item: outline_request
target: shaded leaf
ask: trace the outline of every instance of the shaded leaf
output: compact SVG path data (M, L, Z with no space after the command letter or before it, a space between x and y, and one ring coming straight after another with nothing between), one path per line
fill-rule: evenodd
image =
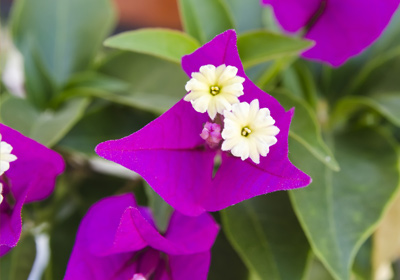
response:
M208 276L208 280L234 279L245 279L248 274L248 270L236 252L232 247L222 229L220 231L212 248L211 255L212 255L210 268Z
M91 156L97 156L93 149L101 142L112 139L118 139L126 136L138 130L155 118L155 115L145 112L137 110L133 110L129 107L117 105L112 106L106 105L93 106L68 134L61 141L58 145L65 149L79 152Z
M251 272L260 279L301 279L305 271L307 262L307 258L309 251L309 246L306 238L292 209L286 192L276 192L263 196L254 198L223 210L222 214L224 229L229 239Z
M262 13L263 9L261 9L259 0L245 0L247 1L239 0L224 0L225 3L232 15L235 28L235 30L239 33L250 30L259 29L263 28L262 17Z
M352 270L353 272L353 278L359 280L370 280L374 279L373 275L372 254L372 238L368 238L362 245L357 253L356 258L355 258Z
M157 28L147 28L121 33L109 38L104 42L105 46L123 50L131 51L151 55L168 60L172 62L180 64L182 56L194 52L200 45L196 40L185 33L179 31Z
M313 42L293 37L291 37L267 31L252 31L238 36L237 44L240 56L244 67L247 68L266 61L286 56L296 55L302 51L312 46Z
M97 96L115 102L134 107L149 110L156 113L162 113L169 109L183 97L186 93L184 86L189 79L178 65L146 55L124 52L113 56L102 65L99 70L106 75L122 80L130 84L130 89L125 92L115 92L111 93L102 91L93 92Z
M351 132L345 132L334 137L335 156L341 167L341 172L333 172L308 155L308 151L295 141L290 141L290 158L295 165L312 177L313 183L306 188L289 192L296 213L312 247L314 252L336 279L344 280L350 278L350 270L356 253L362 243L372 232L382 217L385 210L398 189L399 183L398 156L395 148L388 137L371 129L364 129Z
M13 97L11 97L2 104L1 113L2 122L7 125L19 131L25 135L45 145L50 147L56 144L74 125L82 116L89 103L89 99L81 98L72 100L66 103L57 111L53 111L47 110L43 112L36 111L26 100Z
M332 117L333 125L340 127L344 125L351 116L355 113L363 109L367 109L372 110L378 113L384 117L395 125L400 126L400 92L395 93L385 93L377 94L373 96L349 96L341 99L338 103L333 112Z
M204 0L200 1L196 0L179 0L180 13L185 31L201 43L205 43L209 41L217 35L229 29L234 29L232 17L228 10L224 1L222 0Z
M145 190L148 200L148 205L152 211L157 227L160 232L165 232L168 226L170 217L172 213L173 209L173 208L162 199L146 182L144 182L145 186Z
M295 113L291 123L289 135L300 143L320 161L333 170L338 171L340 167L331 151L327 146L322 139L321 132L315 113L303 101L292 96L282 91L272 93L278 99L281 104L286 110L295 107Z
M43 77L49 77L54 89L60 88L68 80L72 73L85 70L91 65L94 57L101 46L102 41L112 28L114 20L114 11L110 0L105 0L39 0L35 1L21 0L16 2L12 13L11 26L13 37L17 47L21 51L28 66L25 70L27 81L28 93L41 94L39 91L44 85ZM39 81L43 85L34 85L38 69L44 73ZM51 94L56 94L53 89ZM47 99L48 96L39 99Z
M30 234L25 234L27 235L22 236L18 243L16 247L12 249L11 253L12 255L11 259L10 274L9 278L5 279L14 280L27 279L31 271L36 255L36 245L34 237Z

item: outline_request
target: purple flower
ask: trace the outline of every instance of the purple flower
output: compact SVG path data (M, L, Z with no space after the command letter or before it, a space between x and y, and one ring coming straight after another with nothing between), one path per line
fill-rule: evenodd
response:
M232 29L219 35L192 54L183 57L182 66L187 75L205 81L214 75L222 77L224 87L214 86L209 87L209 96L202 97L202 85L192 79L187 86L192 91L187 96L193 96L190 103L182 99L168 111L139 131L119 140L111 140L98 145L96 151L100 156L120 164L139 173L165 201L179 211L187 215L195 216L207 211L217 211L255 196L279 190L287 190L308 185L311 181L309 177L291 164L288 158L288 132L293 110L286 112L276 99L256 87L247 77L243 69L236 46L236 34ZM261 118L256 130L269 132L269 136L258 136L256 131L243 127L238 131L239 135L232 135L237 130L234 121L243 108L247 115L239 114L243 118L251 116L252 110ZM209 122L230 126L221 132L224 141L222 145L214 144L220 139L217 133L222 130ZM221 106L225 106L225 114L232 120L228 120L221 115ZM215 163L220 160L221 164L213 177ZM219 93L223 98L217 102L211 96L220 97ZM251 137L259 142L251 144ZM258 143L265 143L260 151ZM224 102L230 99L234 105ZM204 78L201 73L211 75ZM241 134L248 138L239 139ZM205 108L215 106L206 112ZM222 105L216 104L220 101Z
M94 204L83 219L79 228L74 248L68 264L65 280L90 279L103 280L124 279L129 280L133 279L138 280L150 279L159 280L206 280L210 262L210 250L218 233L219 227L208 213L195 217L184 216L178 212L174 212L171 217L168 228L164 236L157 231L148 208L138 207L131 193L119 196L106 198Z
M392 16L399 5L400 0L387 0L383 1L379 0L262 0L262 4L268 4L272 6L276 17L281 26L288 32L296 32L309 25L310 27L305 36L305 38L315 41L316 45L302 54L306 58L313 59L326 62L334 66L339 66L351 57L357 55L375 41L380 35L388 24Z
M0 123L0 195L1 199L0 210L0 256L3 255L16 245L20 237L22 224L21 215L21 211L23 204L28 203L46 198L53 190L56 178L64 169L64 161L60 155L31 139L24 136L18 132Z

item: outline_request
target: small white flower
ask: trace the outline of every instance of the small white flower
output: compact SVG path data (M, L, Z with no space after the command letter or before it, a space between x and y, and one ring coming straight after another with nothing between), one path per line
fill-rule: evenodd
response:
M14 161L18 158L15 155L11 154L11 152L13 148L11 145L1 140L2 138L0 133L0 176L4 174L10 167L10 165L9 163Z
M192 72L192 78L186 84L185 89L189 92L184 98L185 101L190 101L197 112L203 113L207 111L211 119L214 119L217 113L223 114L224 110L231 110L232 104L239 103L238 97L244 94L243 91L243 83L245 79L236 75L238 71L236 67L223 64L217 67L213 65L207 65L201 66L199 72Z
M276 136L279 132L279 128L275 126L274 127L275 121L270 115L269 109L265 108L260 109L258 99L254 99L250 104L244 102L232 105L232 112L226 111L224 113L224 128L221 135L224 140L221 149L224 151L230 151L234 156L239 157L244 160L250 157L252 161L258 164L260 161L260 155L265 157L269 151L269 147L273 145L277 142Z

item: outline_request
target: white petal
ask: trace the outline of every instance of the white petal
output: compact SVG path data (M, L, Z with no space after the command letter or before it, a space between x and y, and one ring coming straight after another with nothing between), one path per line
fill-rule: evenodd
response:
M9 162L4 161L0 161L0 176L4 174L4 172L6 172L10 167L10 166Z
M11 145L5 142L0 142L0 153L2 154L11 153L12 149L13 149Z

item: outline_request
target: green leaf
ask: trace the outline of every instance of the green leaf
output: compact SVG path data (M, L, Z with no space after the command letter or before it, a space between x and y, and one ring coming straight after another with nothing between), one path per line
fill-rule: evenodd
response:
M125 106L117 105L112 106L99 104L92 106L85 115L67 135L62 139L58 145L65 149L85 154L89 156L97 156L94 151L95 147L101 142L112 139L118 139L126 136L140 129L156 117L152 114L137 110L133 110L130 108Z
M308 242L292 209L286 192L277 192L248 200L222 211L223 225L227 236L251 272L257 275L260 280L278 279L301 279L305 271L309 250Z
M22 236L18 243L16 247L12 249L11 253L12 255L11 259L10 276L5 279L14 280L27 279L31 271L36 255L36 245L34 237L30 233Z
M312 46L314 43L306 40L293 37L290 37L266 31L252 31L238 36L238 40L237 44L240 56L244 67L247 68L266 61L286 56L291 56L296 55L300 52Z
M43 112L39 112L29 104L26 100L13 97L11 97L2 104L1 113L2 122L7 125L19 131L25 135L49 147L55 145L67 133L82 116L89 103L89 100L85 98L78 98L70 101L64 104L63 107L56 111L52 111L48 110Z
M180 66L151 56L134 53L124 52L116 55L107 60L105 64L100 67L99 71L109 76L120 79L130 84L129 91L118 93L113 93L97 91L93 93L97 96L108 100L137 108L148 110L157 113L162 113L169 109L183 97L186 93L184 88L186 83L189 79L183 71Z
M311 280L334 280L330 274L321 262L314 256L310 262L308 270L307 277L304 279Z
M201 43L205 43L209 41L217 35L229 29L234 28L232 16L230 15L225 3L223 0L204 0L200 1L196 0L179 0L180 13L183 22L184 30L193 37L197 39Z
M343 126L354 113L359 111L363 109L367 109L372 110L378 113L391 122L396 126L400 126L400 92L395 93L382 93L371 96L349 96L341 99L338 103L333 112L332 117L332 125L339 127Z
M162 199L146 182L145 185L145 191L148 198L148 205L152 211L153 216L155 220L157 227L160 232L165 232L167 229L169 222L170 217L173 211L173 208Z
M373 274L372 251L372 238L370 238L366 240L357 253L352 270L353 272L353 278L357 279L358 280L363 280L374 279Z
M224 228L221 228L216 240L212 248L211 255L212 255L210 269L208 275L208 280L235 279L246 279L248 274L247 268L229 242L224 232Z
M35 56L36 64L43 68L43 72L50 77L56 88L61 88L73 73L87 69L91 64L105 37L110 31L113 26L115 16L113 7L110 0L38 0L34 1L26 0L19 0L14 7L11 20L11 26L13 37L17 47L23 54L25 60L32 61ZM36 75L33 68L27 68L26 75L28 80Z
M295 111L290 128L289 135L300 143L320 161L333 170L338 171L340 168L333 154L322 139L320 127L318 123L317 117L311 108L301 100L282 91L277 91L272 93L279 101L284 108L288 110L294 107Z
M293 93L298 97L307 101L313 108L317 108L318 97L317 90L314 77L309 69L306 64L301 61L296 61L293 66L284 71L282 77L283 86Z
M107 39L104 43L105 46L123 50L131 51L151 55L168 60L172 62L180 64L182 56L194 52L200 45L196 40L185 33L179 31L157 28L146 28L122 33Z
M335 150L335 156L341 167L341 172L334 172L326 167L309 155L308 151L296 141L290 140L290 160L299 168L312 177L313 181L307 188L290 191L290 195L294 209L306 234L314 252L337 280L349 280L351 267L357 251L361 245L373 231L382 217L384 212L398 190L399 184L399 158L391 139L375 130L369 129L363 129L350 132L343 132L332 139Z
M260 0L245 0L247 1L239 0L223 0L233 16L233 19L236 31L239 33L250 30L258 29L262 29L263 25L262 20L262 13L263 9L260 8Z

